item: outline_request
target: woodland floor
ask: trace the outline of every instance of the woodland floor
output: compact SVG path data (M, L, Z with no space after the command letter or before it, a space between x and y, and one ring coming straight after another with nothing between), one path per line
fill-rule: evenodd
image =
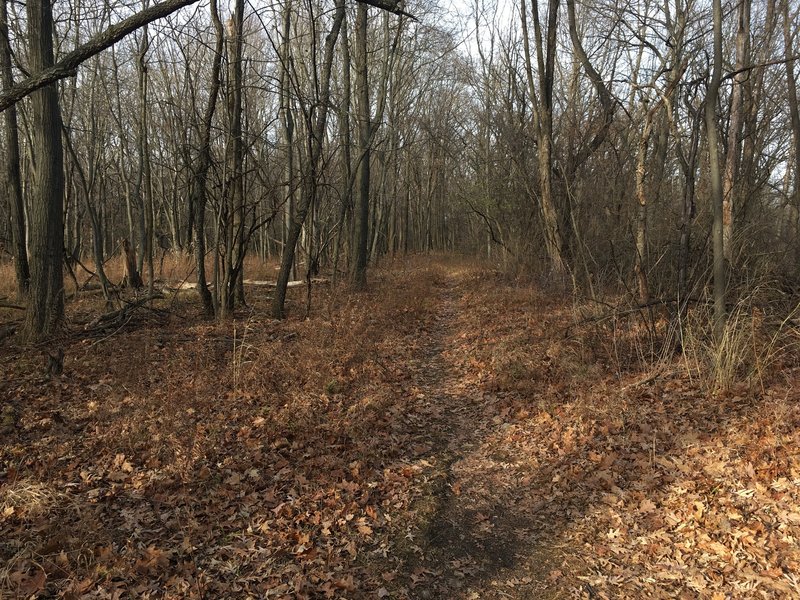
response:
M800 598L800 395L796 390L800 369L792 356L776 357L758 378L713 395L703 383L703 367L680 356L645 369L641 325L636 319L586 320L571 299L508 280L483 267L444 259L426 261L420 258L375 271L368 293L317 287L310 319L303 319L304 290L292 290L291 318L280 323L266 317L267 288L250 289L251 309L238 313L234 324L218 325L199 319L195 302L187 298L162 302L155 311L142 309L120 329L90 334L81 328L102 310L96 299L80 299L69 306L72 333L60 342L66 357L61 377L43 377L44 349L19 348L11 337L0 345L0 598L407 598L458 599L639 598Z

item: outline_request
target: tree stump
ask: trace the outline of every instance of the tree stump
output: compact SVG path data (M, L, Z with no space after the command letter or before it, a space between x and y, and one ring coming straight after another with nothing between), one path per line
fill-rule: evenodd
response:
M122 287L130 287L134 289L140 289L143 285L142 279L136 267L136 257L135 250L127 239L123 239L122 244L124 263L124 275L122 283Z

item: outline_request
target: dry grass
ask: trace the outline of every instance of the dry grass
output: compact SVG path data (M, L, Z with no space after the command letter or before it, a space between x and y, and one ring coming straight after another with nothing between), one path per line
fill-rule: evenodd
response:
M3 259L0 255L0 298L13 299L16 295L16 278L13 262Z
M743 385L762 392L779 379L784 368L797 363L800 346L800 337L796 323L800 305L790 308L783 303L776 309L772 300L775 296L774 290L756 287L737 301L728 314L721 340L715 341L713 335L711 303L700 304L693 308L680 325L683 338L682 364L689 378L700 383L709 394L724 393Z
M48 515L57 507L63 504L68 496L52 486L26 478L7 483L0 490L0 513L6 518L13 516L27 520L34 520Z

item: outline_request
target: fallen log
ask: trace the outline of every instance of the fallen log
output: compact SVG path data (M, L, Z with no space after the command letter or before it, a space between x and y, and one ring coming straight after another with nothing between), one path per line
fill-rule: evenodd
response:
M166 293L174 293L187 290L193 290L197 289L197 283L193 282L183 282L179 284L166 286L162 289ZM242 284L259 287L274 287L278 284L274 281L245 279ZM305 280L288 281L287 288L301 287L308 284ZM330 280L325 278L313 278L311 281L312 285L330 284ZM208 284L209 289L213 289L213 284Z
M246 285L272 287L276 287L277 283L272 281L248 280L246 279L242 281ZM290 281L286 284L288 288L307 286L307 280L297 280L295 281ZM312 278L310 282L314 285L327 284L330 280L323 278Z

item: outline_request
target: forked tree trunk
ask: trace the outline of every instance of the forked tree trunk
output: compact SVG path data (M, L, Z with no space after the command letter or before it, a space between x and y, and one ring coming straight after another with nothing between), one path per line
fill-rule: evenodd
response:
M555 62L557 23L559 0L548 0L548 16L546 46L542 34L538 4L536 0L531 3L535 38L538 81L538 91L534 81L527 22L527 8L525 0L521 4L521 20L526 72L529 91L533 104L534 127L536 134L538 152L539 188L539 199L544 235L545 249L553 271L561 276L566 273L563 238L559 229L559 217L553 195L552 180L553 158L552 140L553 126L553 89L555 74Z
M210 0L210 13L215 32L215 46L213 58L208 100L204 113L199 153L192 183L192 203L195 213L195 256L198 284L198 290L205 314L212 315L214 311L212 297L208 287L205 266L206 247L205 242L205 223L207 178L211 163L211 130L220 87L220 76L222 55L224 44L224 34L216 0Z

